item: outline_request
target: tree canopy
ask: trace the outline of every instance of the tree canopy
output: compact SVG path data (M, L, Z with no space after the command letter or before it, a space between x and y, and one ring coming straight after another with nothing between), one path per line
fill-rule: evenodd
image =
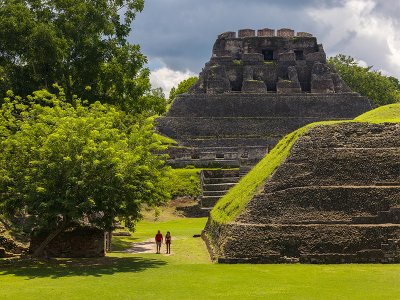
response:
M383 105L398 102L400 101L400 85L397 78L384 76L380 71L372 70L372 66L365 67L359 66L356 60L352 57L341 54L337 55L337 56L329 58L328 63L339 73L341 77L353 91L357 92L364 96L365 96L374 101L375 104L379 105Z
M29 215L34 225L33 228L53 230L84 221L105 229L111 229L116 217L127 220L127 224L133 224L139 217L141 204L158 205L170 198L164 188L167 169L163 156L153 154L163 148L152 130L153 127L149 119L134 117L112 106L98 102L89 105L76 98L75 105L66 102L65 95L61 92L58 96L43 90L25 98L13 96L11 92L0 109L0 146L2 150L0 154L0 212L9 215Z
M140 51L140 46L126 42L131 30L131 25L137 13L143 9L144 0L92 0L82 1L60 0L2 0L0 7L0 98L4 97L7 90L13 90L17 95L26 96L39 89L43 88L51 90L54 83L64 88L67 100L71 101L76 94L92 103L96 101L116 104L121 108L134 113L147 112L163 113L166 101L149 96L151 86L149 80L149 70L143 67L147 59Z
M177 95L182 94L188 92L188 91L192 85L196 83L198 79L198 77L192 76L194 77L190 77L180 82L176 88L174 87L171 89L169 97L169 103L173 102Z

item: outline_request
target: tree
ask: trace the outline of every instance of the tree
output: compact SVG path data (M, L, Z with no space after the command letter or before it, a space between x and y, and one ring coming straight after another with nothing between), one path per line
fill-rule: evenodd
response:
M0 99L4 97L7 90L13 90L17 95L26 96L39 89L51 90L54 83L64 87L67 101L72 101L75 94L92 102L112 103L127 111L135 113L148 112L162 113L165 108L165 103L156 103L145 94L151 90L149 79L149 70L143 67L147 60L140 52L140 47L126 42L131 30L131 25L137 13L143 9L144 0L92 0L82 1L60 0L3 0L0 6Z
M176 96L180 94L187 93L191 86L197 82L198 78L199 77L192 76L194 77L190 77L182 81L178 84L177 88L173 87L170 92L169 99L168 103L172 103Z
M74 99L75 106L66 102L64 94L55 95L43 90L23 98L14 96L11 92L0 109L0 144L2 151L0 155L0 213L10 216L21 214L31 216L34 230L49 230L48 237L35 254L39 255L46 245L53 238L68 227L85 221L100 228L111 231L116 217L133 225L140 216L140 204L159 205L170 197L165 191L165 176L169 169L165 165L163 156L153 154L162 149L152 129L152 125L147 119L132 116L112 106L98 102L88 105L78 99Z
M354 58L341 54L337 55L337 56L329 58L328 62L330 66L334 68L351 89L372 100L378 105L383 105L393 103L400 101L400 90L397 78L384 76L378 71L372 70L372 66L366 67L361 67Z

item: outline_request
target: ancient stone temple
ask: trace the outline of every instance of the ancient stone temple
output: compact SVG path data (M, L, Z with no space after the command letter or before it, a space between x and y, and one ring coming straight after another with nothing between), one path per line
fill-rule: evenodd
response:
M45 256L52 257L103 257L106 253L106 239L104 230L93 227L77 227L73 228L70 228L58 235L50 242L44 250ZM29 253L33 253L45 239L48 233L43 233L41 234L36 234L31 236L31 240L29 249Z
M189 164L204 167L208 166L239 167L253 166L286 134L308 123L324 120L351 119L371 108L369 100L350 90L335 71L328 68L324 49L310 33L298 32L296 36L293 30L287 29L274 30L268 29L254 30L244 29L237 32L227 32L219 35L214 45L211 58L200 73L198 82L192 87L188 94L178 96L166 116L158 119L158 129L160 133L179 141L179 147L169 149L170 163L175 166L184 166Z
M207 226L207 234L215 254L221 262L234 262L277 263L298 261L306 263L400 263L400 124L341 123L335 125L315 127L296 141L288 157L265 183L261 192L254 196L236 218L228 223L215 222L211 217Z
M227 188L233 184L264 156L285 135L309 123L324 120L351 119L372 108L368 99L352 92L335 71L330 69L327 64L324 49L311 34L303 32L295 34L293 30L287 29L274 30L268 29L255 30L244 29L237 32L227 32L219 35L214 45L211 58L200 73L198 82L190 89L189 93L178 96L175 100L166 116L158 119L158 129L160 133L178 141L179 147L169 147L170 164L177 167L192 165L200 167L241 168L237 174L204 173L202 206L210 208L225 193Z

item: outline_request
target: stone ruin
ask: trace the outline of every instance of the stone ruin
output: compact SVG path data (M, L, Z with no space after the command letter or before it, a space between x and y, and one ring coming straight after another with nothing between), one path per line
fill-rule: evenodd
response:
M166 116L157 120L159 132L178 141L179 147L170 147L168 151L170 164L175 167L189 166L206 167L240 168L240 175L244 174L273 148L283 136L309 123L325 120L351 119L371 109L370 100L352 92L335 71L330 69L326 62L326 56L323 48L311 34L303 32L295 34L293 30L287 29L274 30L265 28L257 31L249 29L239 30L238 35L234 32L227 32L219 35L214 45L211 58L200 73L198 82L187 93L177 97Z
M81 227L73 227L57 235L44 250L44 255L47 257L65 257L69 258L80 257L104 257L106 253L106 238L104 230L93 227L83 226ZM47 236L47 234L43 233L39 234L34 232L31 237L29 252L32 253L37 249Z
M277 36L272 29L259 29L256 37L255 30L243 29L238 31L238 38L235 32L227 32L220 35L214 45L211 59L200 75L200 79L190 92L195 93L216 94L230 92L255 93L265 93L272 92L280 94L313 93L346 93L351 92L350 88L342 81L338 74L329 69L326 63L326 55L323 48L311 34L300 32L295 37L293 29L283 29L277 30Z
M228 192L228 190L238 183L240 179L240 171L236 169L227 169L225 170L218 169L214 170L202 170L200 176L201 185L202 189L202 196L200 200L200 206L205 210L211 210L217 202L222 196Z
M219 224L210 219L206 231L215 254L220 262L282 263L287 262L320 263L400 263L400 124L343 123L334 125L316 127L297 140L288 158L266 182L263 191L252 198L240 215L228 225Z

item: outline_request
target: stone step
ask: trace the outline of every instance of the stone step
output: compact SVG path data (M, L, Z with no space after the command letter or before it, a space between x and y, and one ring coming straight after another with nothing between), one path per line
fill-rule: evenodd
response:
M351 119L363 113L371 108L370 104L367 99L356 94L350 93L344 95L340 93L328 95L315 93L289 94L260 94L256 95L248 93L226 93L222 94L190 94L182 95L179 100L172 105L167 115L169 117L178 117L191 119L207 116L208 118L229 117L241 120L244 117L257 117L262 118L266 116L273 118L295 118L315 116L319 118L330 119L344 118ZM332 102L336 105L337 109L332 110ZM281 107L284 102L285 110Z
M168 164L174 168L183 168L187 166L188 165L192 165L199 168L231 167L234 168L238 167L240 163L239 162L238 160L213 160L191 159L168 159Z
M232 187L236 185L236 183L223 183L221 184L204 184L203 187L203 191L226 191L230 189Z
M202 208L209 208L211 209L218 201L221 197L219 196L204 196L202 197L201 198L201 204Z
M218 169L214 170L203 170L202 173L205 179L206 178L217 178L234 177L238 177L239 171L239 169Z
M248 136L226 137L219 137L216 140L215 136L206 136L202 137L184 137L184 143L185 143L194 147L217 147L220 143L226 147L239 148L237 147L256 148L265 148L272 147L279 141L282 136L265 137L261 136Z
M229 183L236 183L238 182L240 178L238 177L225 177L221 178L204 178L203 180L205 184L212 184Z
M203 191L203 196L217 196L221 197L226 194L226 191Z
M253 167L254 166L241 166L239 171L239 175L240 177L244 177Z

